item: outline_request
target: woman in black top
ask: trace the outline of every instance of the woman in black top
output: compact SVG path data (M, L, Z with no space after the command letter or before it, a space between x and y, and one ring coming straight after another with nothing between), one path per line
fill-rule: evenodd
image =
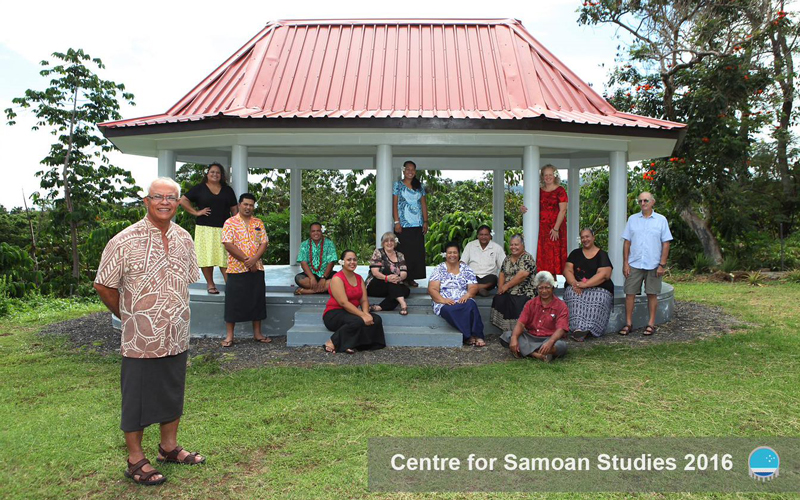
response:
M613 305L614 285L610 278L613 266L607 253L596 246L594 232L589 227L580 231L581 247L574 250L568 256L564 271L566 282L564 299L569 309L570 325L570 335L573 340L582 341L590 334L596 337L604 334Z
M180 205L188 212L196 217L195 240L195 246L198 263L207 282L207 290L209 294L219 294L213 279L213 269L215 265L219 267L224 279L227 279L228 255L221 242L222 230L225 221L231 216L236 214L238 210L234 191L227 185L224 168L219 163L213 163L209 167L201 183L190 189L180 200Z

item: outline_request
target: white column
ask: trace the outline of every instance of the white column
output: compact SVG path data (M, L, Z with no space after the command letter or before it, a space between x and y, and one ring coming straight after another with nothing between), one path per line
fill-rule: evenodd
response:
M242 194L248 191L248 171L247 154L248 156L247 146L241 145L232 145L231 166L231 184L237 198Z
M289 264L294 266L298 265L296 261L302 237L302 169L295 168L290 170L290 224L289 235L290 241L289 260Z
M176 172L176 154L174 150L158 150L158 177L168 177L174 179Z
M505 245L505 225L506 203L506 176L503 170L496 168L492 174L492 230L494 230L494 236L492 239L496 243L501 246Z
M538 146L525 146L523 150L523 203L528 209L527 213L523 215L523 230L526 250L536 259L539 227L540 195L539 191L540 189L539 172L540 164L540 152Z
M624 281L622 270L623 265L622 256L623 242L621 236L627 221L627 151L612 151L610 155L609 204L609 245L608 252L613 266L612 279L616 286L621 286Z
M580 228L580 168L570 168L568 172L568 199L567 222L567 247L569 253L579 246L578 240Z
M394 180L392 165L392 146L383 144L377 146L376 163L376 247L380 247L380 238L383 233L393 228L392 201L392 184Z

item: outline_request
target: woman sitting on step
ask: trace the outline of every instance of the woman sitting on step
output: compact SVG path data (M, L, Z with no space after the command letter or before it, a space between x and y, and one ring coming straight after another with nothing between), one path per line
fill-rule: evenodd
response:
M460 261L460 246L454 242L445 244L445 262L436 267L429 279L428 292L433 301L433 309L435 314L440 316L462 333L465 344L483 348L486 344L484 338L484 326L476 303L473 298L478 292L476 275L469 266Z
M536 271L536 263L532 256L525 250L524 240L521 235L515 234L509 239L510 255L506 256L502 264L498 282L498 290L492 302L491 313L491 322L502 331L513 330L526 303L537 294L533 282Z
M410 293L410 288L402 282L407 278L407 268L404 255L395 250L398 239L393 232L385 232L381 239L381 247L375 250L370 261L370 271L366 281L366 289L369 296L378 297L387 297L378 305L370 306L370 311L392 311L400 304L400 315L408 315L406 300Z
M324 346L325 351L331 353L343 351L352 355L357 350L371 350L385 347L384 332L380 316L370 313L366 288L362 279L355 271L358 265L356 253L351 250L345 250L341 255L342 270L336 273L330 281L329 290L330 297L323 315L323 322L326 328L334 333Z

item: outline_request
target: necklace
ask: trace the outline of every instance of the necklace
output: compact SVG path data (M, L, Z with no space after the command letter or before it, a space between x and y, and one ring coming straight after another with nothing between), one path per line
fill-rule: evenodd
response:
M323 253L325 237L323 236L320 243L319 252L319 264L315 267L313 263L312 254L313 240L309 240L309 255L308 259L310 268L315 274L321 270L323 262Z

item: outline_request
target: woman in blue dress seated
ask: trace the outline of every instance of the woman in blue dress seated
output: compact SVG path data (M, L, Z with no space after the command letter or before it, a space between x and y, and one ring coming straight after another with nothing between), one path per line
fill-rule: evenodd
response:
M484 326L476 303L473 299L478 291L476 274L466 264L460 261L460 246L454 242L445 244L445 261L434 269L429 279L428 292L433 301L433 309L435 314L440 316L462 333L465 344L483 348L486 344L484 338Z

